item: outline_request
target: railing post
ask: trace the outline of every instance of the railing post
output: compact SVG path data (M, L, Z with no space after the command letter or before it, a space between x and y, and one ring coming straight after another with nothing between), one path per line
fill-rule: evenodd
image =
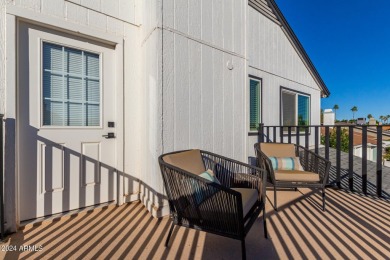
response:
M298 126L296 126L296 145L299 146L300 144L300 127Z
M309 126L305 127L305 148L308 149L309 149L309 127L307 127Z
M267 143L270 142L270 137L269 139L270 133L270 127L266 127L267 131L267 140L266 141Z
M283 133L284 131L283 126L280 126L279 129L280 133L279 131L280 139L280 143L283 143L284 142Z
M315 153L318 154L319 152L319 141L320 143L319 136L319 126L315 126Z
M264 124L262 123L259 124L258 135L258 141L259 143L263 143L264 141L264 130L263 128Z
M276 143L277 142L276 133L276 126L274 126L273 129L273 142Z
M329 150L330 142L329 138L330 140L329 135L329 126L325 126L325 159L329 160Z
M288 143L291 144L291 126L288 126Z
M353 126L349 126L349 163L349 187L350 191L353 191L353 185L354 187L353 178L353 173L354 175L353 168L353 159L354 161L353 152L353 143L354 133Z
M5 220L4 215L4 165L4 159L3 161L4 155L3 136L3 121L4 115L0 113L0 225L1 239L3 239L5 230L4 225Z
M367 194L367 126L362 126L362 185L363 193L366 194Z
M377 172L376 176L377 196L380 197L382 196L382 153L382 126L377 126Z
M339 189L340 187L341 189L341 126L336 126L336 183Z

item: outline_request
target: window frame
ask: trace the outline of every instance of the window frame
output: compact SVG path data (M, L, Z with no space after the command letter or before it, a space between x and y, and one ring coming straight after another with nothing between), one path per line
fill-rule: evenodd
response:
M39 115L40 119L40 128L45 129L103 129L104 116L103 91L103 53L97 50L87 49L80 46L71 45L46 38L40 38L39 49L39 74L40 72L39 81L40 90L39 97L39 103L40 111ZM53 44L58 45L64 48L69 48L98 55L99 57L99 92L100 90L99 105L100 110L99 113L99 125L91 126L71 126L61 125L63 126L55 125L44 125L44 100L43 96L44 88L43 76L44 72L43 62L43 53L44 43Z
M296 108L295 117L295 126L298 126L298 96L304 96L309 98L308 107L309 111L308 112L308 124L310 127L311 121L311 94L289 88L288 88L281 86L280 89L280 126L283 126L283 100L283 93L295 94L295 110ZM283 127L284 129L284 134L288 131ZM292 132L296 132L295 127ZM303 127L305 126L300 126Z
M254 130L251 129L250 124L251 123L250 120L251 102L250 103L251 98L250 93L250 84L251 80L255 81L259 83L259 96L260 94L259 100L260 104L259 105L259 120L258 124L260 124L262 122L263 116L262 111L263 113L263 79L259 77L249 74L248 77L248 89L249 95L248 93L249 98L248 110L248 123L249 133L258 133L258 129Z

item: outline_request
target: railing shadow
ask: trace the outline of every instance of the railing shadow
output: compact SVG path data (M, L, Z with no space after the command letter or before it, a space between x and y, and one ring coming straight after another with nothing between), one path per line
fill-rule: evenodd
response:
M371 205L370 202L376 200L366 196L362 196L352 193L347 193L341 190L328 189L327 208L326 213L316 206L321 200L321 195L315 191L309 191L299 194L298 199L288 200L285 196L292 196L293 192L278 197L284 197L285 204L279 207L278 211L270 210L267 215L270 225L270 233L274 233L273 240L278 251L279 258L300 258L306 259L333 258L349 259L353 258L364 259L371 259L386 258L390 253L390 247L388 243L390 228L384 221L388 221L389 207ZM379 217L374 217L379 214L386 218L381 221ZM382 202L389 203L389 201L381 199ZM368 209L372 214L368 214ZM383 214L383 209L387 214Z

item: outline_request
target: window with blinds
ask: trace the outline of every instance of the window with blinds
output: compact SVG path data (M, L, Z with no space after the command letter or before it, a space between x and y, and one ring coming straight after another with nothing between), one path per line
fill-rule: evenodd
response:
M44 42L42 52L42 61L43 65L42 69L43 97L43 126L100 126L100 91L100 58L98 54L88 52L58 45L50 43Z
M282 98L281 102L282 108L281 107L282 113L282 122L283 126L292 126L296 125L303 126L310 124L310 97L306 95L301 94L290 91L282 90L281 97Z
M259 125L261 118L260 119L261 113L261 85L259 80L250 79L250 130L252 131L256 131Z

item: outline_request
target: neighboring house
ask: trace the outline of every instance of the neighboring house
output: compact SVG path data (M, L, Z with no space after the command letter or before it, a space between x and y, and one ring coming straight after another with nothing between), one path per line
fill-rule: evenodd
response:
M377 144L376 129L370 128L369 126L367 133L367 159L376 162L377 160ZM359 129L354 129L354 155L358 156L359 157L363 157L363 155L362 150L363 152L362 143L362 131ZM390 135L385 131L387 131L385 125L382 130L383 130L382 141L382 146L383 152L388 147L390 147ZM386 166L388 166L387 163Z
M359 125L365 125L366 123L366 118L357 118L357 120L356 124Z
M159 155L170 151L191 148L201 148L243 161L254 155L253 146L257 139L257 125L262 122L268 125L320 125L320 100L330 94L314 66L273 0L198 0L181 1L165 0L2 0L0 6L0 111L5 114L5 186L6 228L11 232L23 221L103 203L114 202L120 205L128 201L141 200L154 216L167 215L169 208L163 197L164 189L157 160Z

